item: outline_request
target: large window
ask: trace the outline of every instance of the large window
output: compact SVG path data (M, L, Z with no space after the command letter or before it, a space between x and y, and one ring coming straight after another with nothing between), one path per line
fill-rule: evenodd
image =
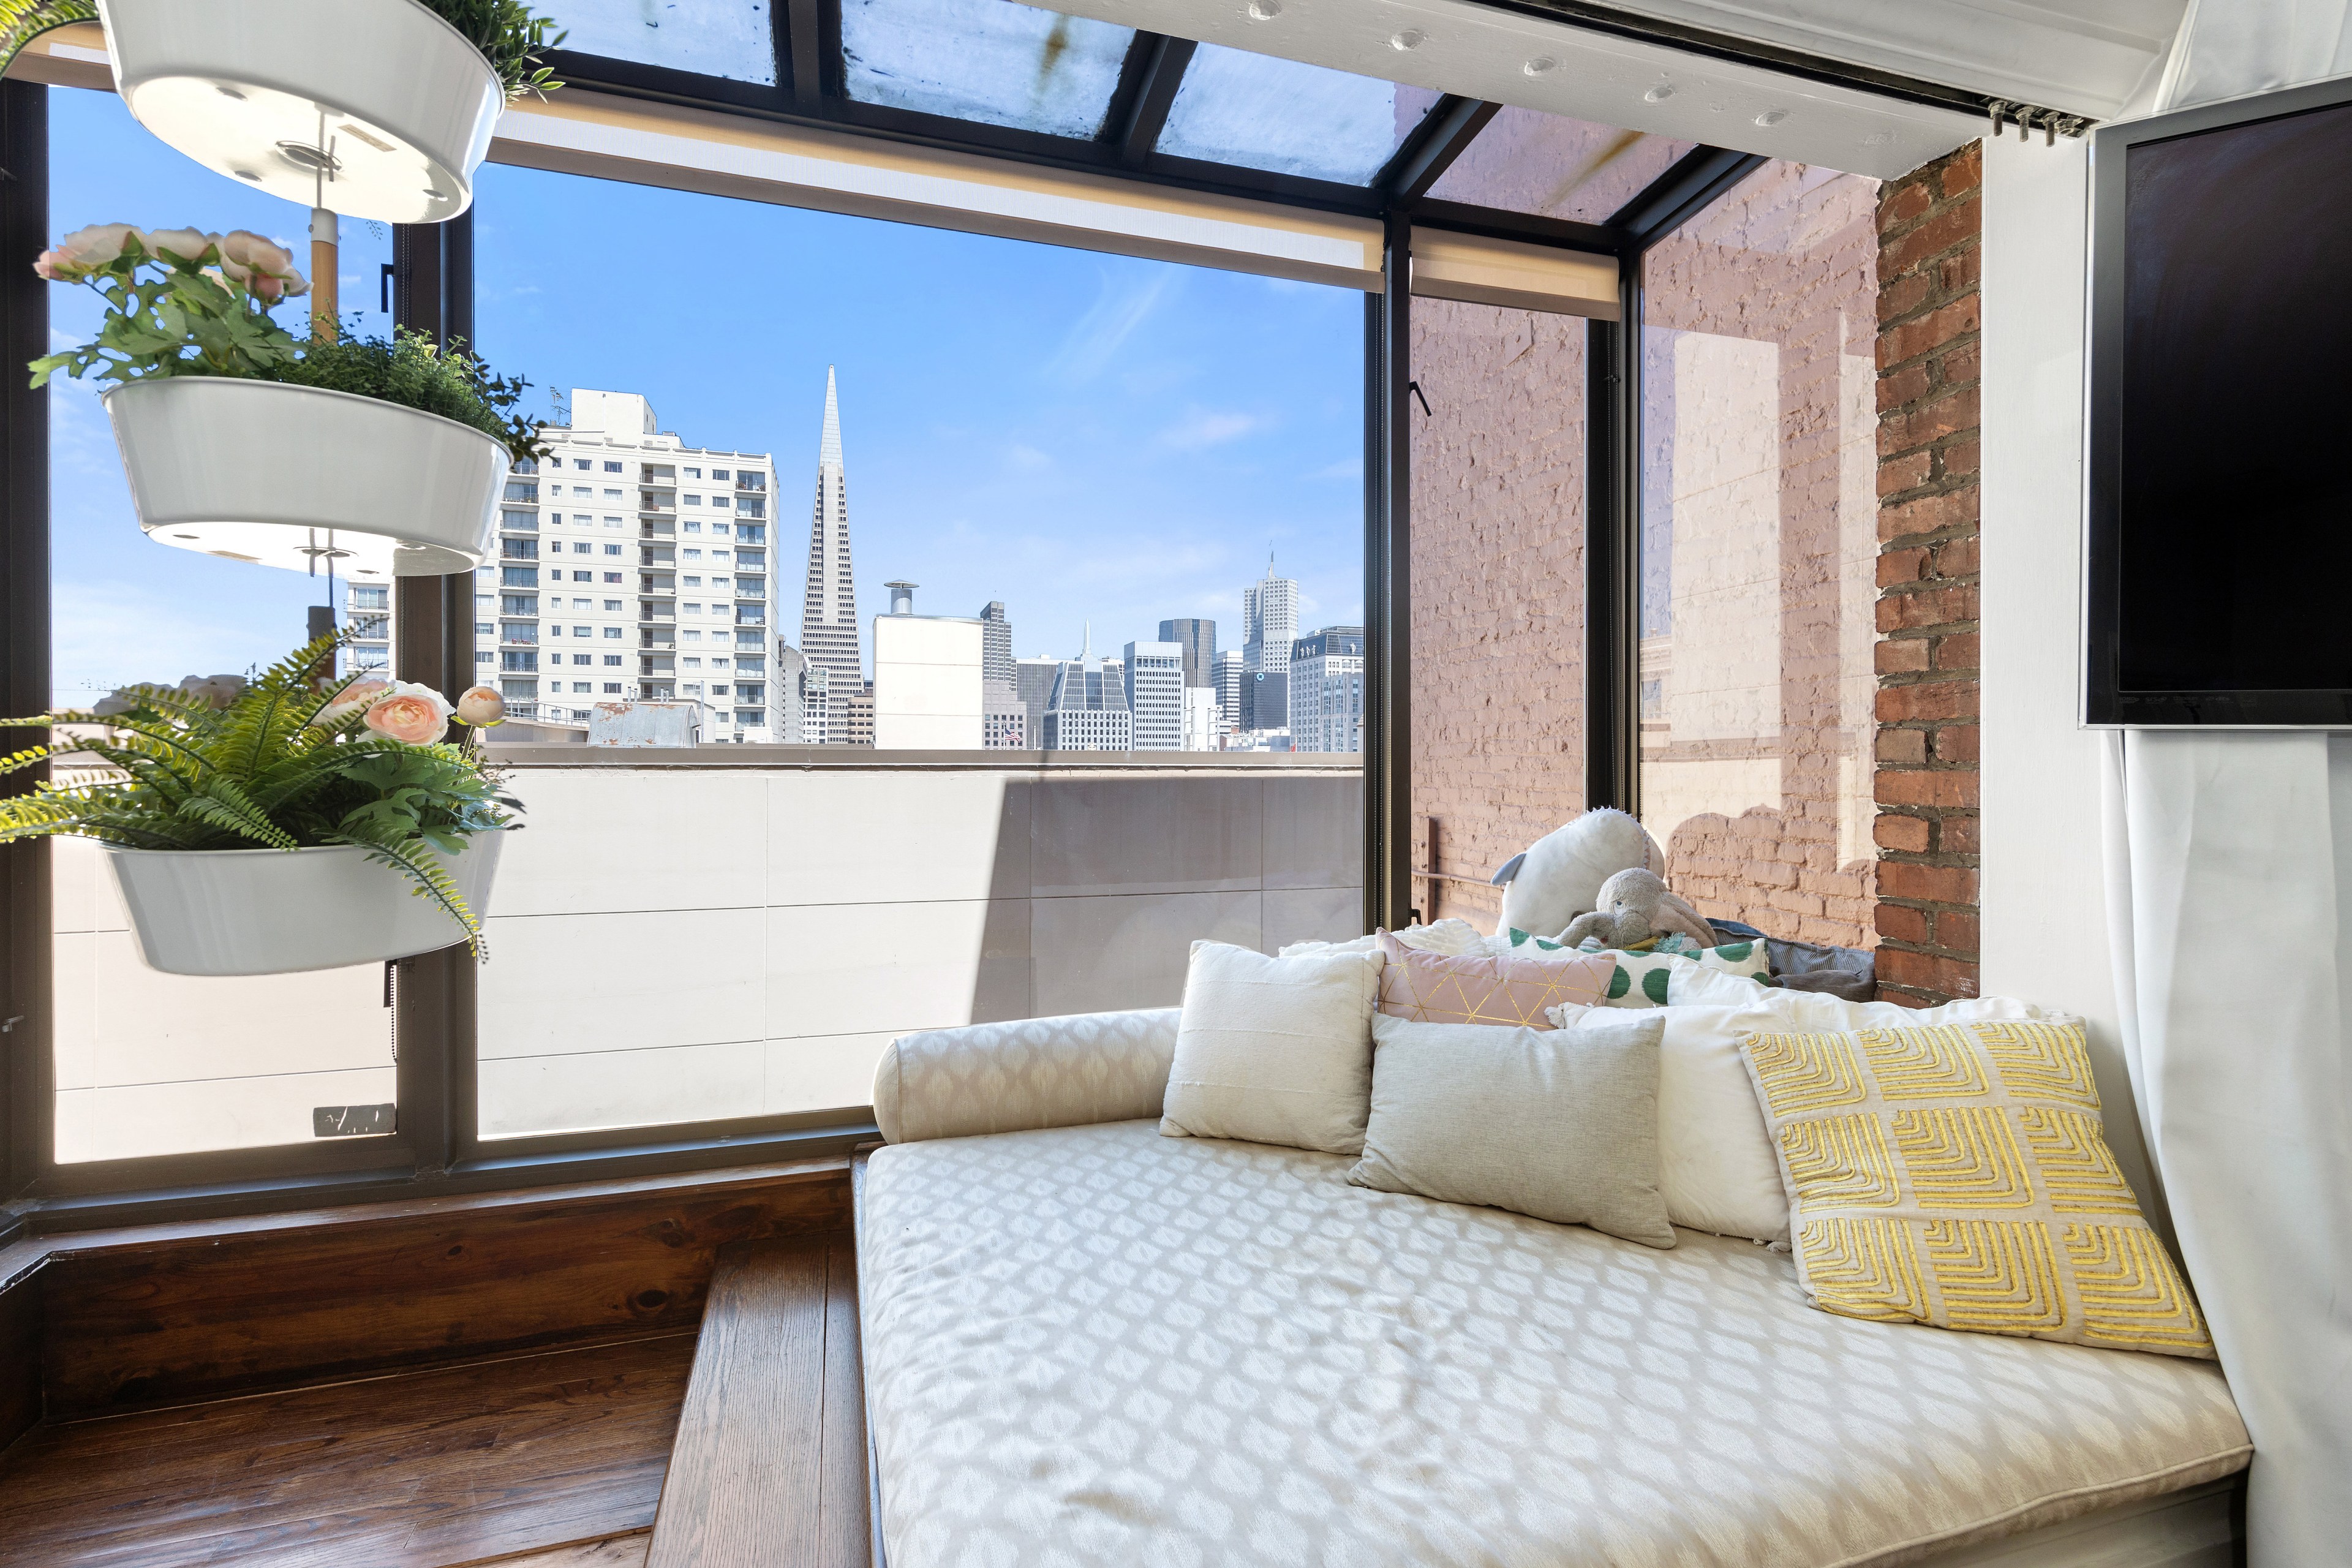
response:
M1874 945L1873 772L1876 556L1875 181L1799 165L1773 163L1759 170L1649 253L1643 267L1640 680L1642 816L1668 852L1670 880L1708 915L1743 920L1777 935L1858 946Z

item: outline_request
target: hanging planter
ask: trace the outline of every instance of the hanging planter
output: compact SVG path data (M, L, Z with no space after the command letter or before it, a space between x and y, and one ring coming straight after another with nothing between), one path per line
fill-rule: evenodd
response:
M469 572L495 552L499 497L510 459L505 447L486 434L451 420L373 398L321 388L225 377L184 375L123 384L104 394L142 529L160 542L233 559L300 570L327 567L361 581Z
M87 710L57 710L0 725L64 729L54 741L0 759L0 774L77 752L92 754L115 771L112 778L67 787L46 782L0 802L0 842L61 835L92 838L107 847L146 962L167 973L208 975L300 972L396 958L465 942L482 956L482 921L500 844L520 806L482 756L478 731L504 720L503 700L486 686L467 690L454 707L430 689L364 675L342 683L329 676L345 638L329 635L306 646L248 681L234 675L127 688ZM467 727L460 742L444 742L452 719Z
M144 962L157 971L187 975L248 975L329 969L407 957L469 942L473 934L446 911L416 895L413 883L357 847L163 852L109 845L107 850ZM486 915L503 833L477 834L455 857L436 855L478 920Z
M543 68L533 72L537 50L549 46L548 23L508 0L98 0L118 91L133 116L150 132L209 168L289 200L389 223L436 223L465 212L503 106L511 93L553 88ZM444 16L468 23L464 33Z

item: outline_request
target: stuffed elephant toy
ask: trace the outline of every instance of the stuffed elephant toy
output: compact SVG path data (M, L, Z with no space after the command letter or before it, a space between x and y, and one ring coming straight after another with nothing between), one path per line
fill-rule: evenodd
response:
M1567 926L1559 940L1572 947L1590 937L1598 937L1605 947L1624 949L1653 939L1675 934L1687 935L1703 947L1715 946L1717 938L1703 916L1669 890L1662 879L1649 869L1635 868L1615 872L1599 889L1596 910L1579 916Z

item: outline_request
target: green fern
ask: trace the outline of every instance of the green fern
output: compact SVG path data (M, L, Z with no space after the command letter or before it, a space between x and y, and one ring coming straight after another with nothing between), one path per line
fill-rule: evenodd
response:
M95 0L0 0L0 72L5 68L36 36L51 29L81 22L94 22L100 19Z
M197 850L352 845L399 873L464 931L476 956L486 956L480 921L433 850L454 854L475 834L514 827L519 806L471 742L411 745L366 731L362 710L330 716L333 691L320 691L314 679L343 640L331 635L310 643L254 677L226 708L177 688L142 684L115 694L124 710L106 715L71 710L0 722L0 727L105 726L98 734L73 734L0 757L0 775L16 773L66 754L92 754L120 772L120 779L68 785L40 781L30 792L0 800L0 841L68 834L130 848Z

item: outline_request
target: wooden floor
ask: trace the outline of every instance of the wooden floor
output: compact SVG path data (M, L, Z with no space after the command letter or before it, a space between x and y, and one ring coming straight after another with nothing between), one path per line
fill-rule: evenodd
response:
M642 1568L658 1506L665 1521L655 1561L714 1568L738 1563L856 1568L868 1562L863 1412L856 1362L854 1253L845 1239L819 1238L726 1248L700 1337L680 1332L35 1428L0 1457L0 1563L152 1568L237 1563L255 1568L444 1568L497 1561L514 1568Z

